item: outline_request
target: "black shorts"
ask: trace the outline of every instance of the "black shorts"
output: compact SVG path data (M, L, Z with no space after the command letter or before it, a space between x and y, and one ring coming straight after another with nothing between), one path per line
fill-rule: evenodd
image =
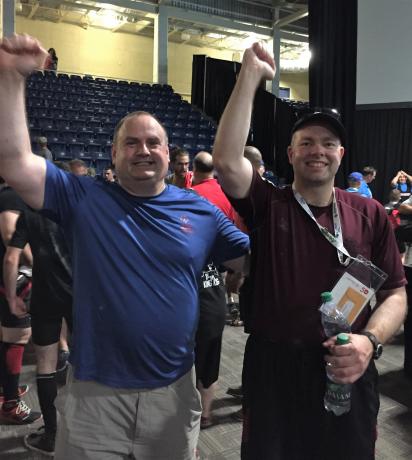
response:
M222 281L219 285L204 289L199 289L199 298L200 310L198 328L196 333L195 360L196 378L200 380L204 388L208 388L212 384L218 380L221 354L222 336L225 324L226 314L226 301L225 288Z
M63 318L66 320L70 333L72 329L72 304L62 304L51 299L45 299L33 298L30 307L32 331L32 340L35 345L42 346L50 345L59 341Z
M243 405L244 419L241 455L242 460L371 460L375 458L375 451L377 416L379 408L379 397L377 389L378 376L373 360L365 373L352 387L351 406L350 412L344 415L336 416L326 411L323 405L326 377L323 356L325 352L321 346L303 347L272 343L250 336L245 351L243 378Z
M208 388L218 380L221 354L222 340L222 333L219 337L215 337L208 340L196 339L195 354L195 362L196 378L201 381L204 388Z
M2 293L0 295L0 322L2 327L11 328L29 328L31 323L30 314L20 318L12 314L11 314L7 300Z

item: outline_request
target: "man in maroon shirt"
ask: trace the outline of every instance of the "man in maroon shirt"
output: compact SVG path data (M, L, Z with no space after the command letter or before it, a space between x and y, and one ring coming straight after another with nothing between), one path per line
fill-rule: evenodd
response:
M262 79L272 79L275 74L274 59L258 44L254 44L244 55L242 67L234 89L221 120L215 142L213 155L220 182L249 228L255 232L255 243L252 248L251 275L253 279L253 316L250 327L251 333L246 347L243 377L244 403L244 426L242 444L242 459L276 460L325 460L332 457L336 460L365 460L374 458L377 416L379 405L376 368L372 357L377 358L382 346L401 326L406 312L405 279L394 237L384 209L376 202L334 188L334 179L344 153L344 128L336 118L326 113L311 113L294 125L288 156L294 170L294 186L280 190L260 178L242 154L249 130L254 94ZM377 296L377 304L373 312L368 306L352 326L349 345L335 346L335 336L327 340L321 326L319 308L321 291L330 291L345 271L346 252L353 257L361 254L389 275ZM325 360L336 383L352 383L351 410L348 414L338 417L326 412L323 406L326 376ZM325 227L335 239L341 234L345 251L339 250L324 236ZM340 218L341 232L335 231L336 213Z

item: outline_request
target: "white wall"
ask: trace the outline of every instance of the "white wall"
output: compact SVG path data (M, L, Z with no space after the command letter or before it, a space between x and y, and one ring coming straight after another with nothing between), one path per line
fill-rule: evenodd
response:
M370 104L412 101L412 0L358 0L358 42L357 65L357 104Z

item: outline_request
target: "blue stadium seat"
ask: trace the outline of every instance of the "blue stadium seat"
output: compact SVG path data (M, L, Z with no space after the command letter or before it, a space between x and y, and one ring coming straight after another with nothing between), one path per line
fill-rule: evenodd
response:
M68 150L72 158L80 158L80 157L85 151L85 147L83 143L79 142L75 142L75 139L73 139L67 144Z
M61 142L50 144L49 145L50 151L51 151L56 161L57 160L67 160L72 159L72 157L69 152L65 143Z

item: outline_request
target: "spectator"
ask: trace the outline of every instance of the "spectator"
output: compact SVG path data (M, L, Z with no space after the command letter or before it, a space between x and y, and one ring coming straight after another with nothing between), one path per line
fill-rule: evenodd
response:
M0 42L0 117L8 119L7 130L0 124L0 170L33 209L44 208L65 230L73 263L73 351L70 358L74 368L63 393L57 397L56 404L61 416L57 434L55 459L85 459L120 458L193 460L197 441L201 411L199 396L193 381L193 344L198 315L198 283L203 268L210 259L218 263L243 255L249 248L248 238L243 234L211 204L192 193L165 184L169 157L167 133L162 125L146 111L127 114L116 126L113 138L112 155L118 182L113 184L67 173L31 153L27 126L23 124L25 77L43 63L46 53L35 38L17 35Z
M89 175L89 170L86 164L83 160L79 159L72 159L74 160L70 160L68 164L69 164L70 170L74 175L79 176L85 176Z
M352 172L348 177L347 181L349 186L346 190L348 192L352 193L356 193L360 195L359 191L363 178L362 174L358 172Z
M37 140L38 148L36 152L35 153L40 156L46 159L46 160L53 161L53 157L51 152L48 148L47 143L48 142L46 137L44 136L39 136Z
M47 70L53 71L57 71L58 62L58 58L56 52L54 48L49 48L47 57L44 65L44 69Z
M115 182L115 175L112 167L106 167L103 172L103 177L106 181L111 182Z
M261 152L255 147L249 145L245 147L244 151L244 155L251 163L254 169L258 172L260 176L263 176L265 172L265 168Z
M396 175L391 181L391 187L400 191L401 193L401 201L405 200L411 195L411 191L412 177L405 172L401 170Z
M171 150L170 155L170 166L173 172L166 177L166 183L176 186L180 188L190 188L192 184L192 180L193 174L189 169L190 163L190 159L189 152L179 147L176 147Z
M219 124L213 150L214 164L223 188L251 231L257 231L253 238L250 271L253 276L253 316L250 327L251 332L246 346L243 373L243 393L244 427L242 443L242 460L337 459L374 459L379 394L377 387L377 373L373 358L377 359L381 350L379 342L385 343L400 327L406 314L405 278L394 236L383 207L379 203L334 188L335 176L344 154L345 130L340 121L329 112L314 111L299 119L293 127L288 156L294 171L293 187L278 189L260 178L242 154L249 131L254 95L262 79L272 79L275 74L275 61L258 42L244 52L242 66L233 91ZM319 308L321 291L330 291L347 269L348 263L360 253L389 275L377 296L377 304L373 312L367 305L352 326L351 344L335 347L335 337L327 339L321 327ZM324 399L327 362L336 383L352 383L350 412L339 418L324 410Z
M19 386L19 382L25 343L26 345L31 335L31 324L29 315L19 317L11 313L5 290L3 286L3 261L7 246L13 235L19 215L27 208L19 196L9 187L3 187L0 193L0 275L1 290L0 299L0 319L1 327L0 338L0 383L3 389L1 401L2 405L0 411L1 419L6 422L19 425L32 423L41 418L41 413L32 410L21 397L27 392L28 386ZM26 277L22 274L20 278L23 282L17 293L22 302L29 302L29 286ZM31 253L26 251L27 259L31 259Z
M211 408L215 393L219 373L222 339L226 316L226 301L224 283L221 275L214 264L210 263L203 271L199 289L200 316L196 335L195 362L197 384L202 400L202 407L201 428L209 428L213 423ZM232 222L236 222L236 213L214 177L213 159L209 152L199 152L193 159L193 189L202 196L219 208Z
M392 189L389 193L388 199L389 199L388 203L385 204L384 207L388 214L389 215L393 210L397 210L399 207L401 203L401 191L398 189Z
M363 179L360 187L359 188L359 194L367 198L372 198L372 193L370 189L368 184L370 184L376 177L377 170L372 166L365 166L362 171Z
M33 256L33 285L30 306L30 311L32 327L32 338L35 348L37 363L37 373L36 378L38 397L44 420L44 427L37 431L25 436L25 444L29 449L49 455L54 454L55 437L57 428L56 410L54 404L57 393L56 369L57 365L59 342L63 318L65 318L70 331L72 322L72 287L71 270L66 243L61 230L55 223L40 214L29 209L25 209L19 216L14 234L7 248L4 263L4 283L11 313L19 317L24 317L28 313L26 304L15 295L16 289L16 281L19 261L24 247L29 243Z

